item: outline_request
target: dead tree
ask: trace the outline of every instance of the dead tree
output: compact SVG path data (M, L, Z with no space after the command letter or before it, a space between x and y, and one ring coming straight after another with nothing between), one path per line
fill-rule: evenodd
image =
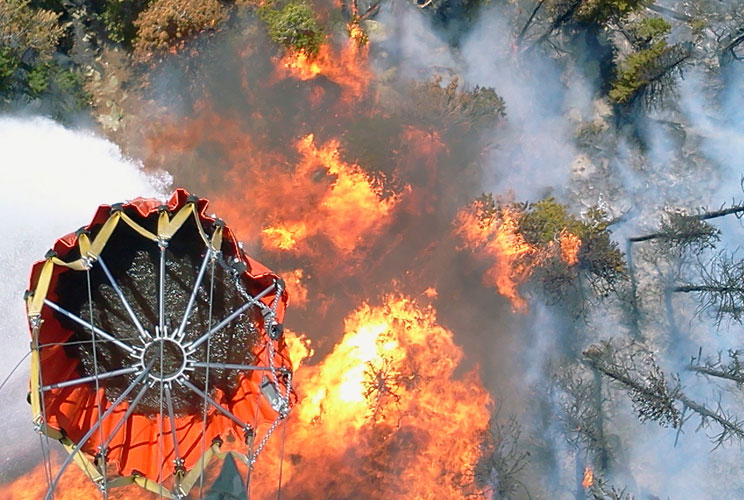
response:
M711 311L718 325L727 316L740 324L744 318L744 260L739 259L732 254L721 252L708 263L699 265L700 279L699 283L690 283L674 287L672 291L680 293L695 293L699 299L699 313L705 311Z
M629 243L637 243L654 240L658 242L667 250L685 251L691 249L698 253L707 248L713 248L719 239L720 231L705 221L731 214L744 213L744 206L737 206L731 208L697 214L689 214L679 211L666 211L661 218L659 230L650 234L629 238Z
M509 500L516 497L520 491L525 493L527 497L531 498L529 491L520 477L529 460L529 453L522 450L520 446L521 427L514 416L501 423L495 415L491 421L482 443L480 457L475 466L474 473L475 484L479 487L490 491L492 500Z
M358 0L342 0L341 5L342 12L348 23L357 25L366 20L373 18L379 11L383 0L375 0L365 7L361 13L360 10Z
M699 418L698 429L716 429L710 437L716 448L731 440L744 441L744 423L732 412L724 408L719 397L713 406L695 401L685 395L677 373L667 378L648 350L636 343L618 347L608 341L590 346L583 354L587 361L629 395L639 419L643 421L655 421L661 426L679 429L693 414Z
M598 371L581 364L572 364L561 367L553 376L555 386L552 394L554 405L560 409L558 420L562 423L563 433L567 442L575 451L576 456L575 465L576 478L575 497L579 499L586 498L585 474L588 468L592 474L608 474L612 458L612 451L605 433L605 398L602 392L602 381ZM587 467L586 458L591 465Z
M709 377L713 377L734 382L738 388L744 387L744 362L740 359L741 351L737 350L729 350L727 354L728 360L724 362L722 352L718 353L717 357L702 358L702 347L697 356L692 358L690 364L689 369L703 376Z
M616 487L606 483L602 476L595 476L592 484L589 489L589 493L591 500L634 500L634 498L625 488L621 489L617 489Z
M676 210L667 210L662 214L658 230L652 233L627 239L626 252L630 282L630 303L634 325L634 334L636 338L640 338L640 328L637 322L640 315L640 311L633 256L633 248L635 244L646 242L654 242L659 254L675 260L679 263L687 256L700 256L706 251L714 248L720 238L720 231L706 221L729 215L740 216L744 214L744 205L736 203L730 207L712 211L703 210L699 213L691 214ZM666 298L671 302L671 289L668 288L666 293L670 296Z

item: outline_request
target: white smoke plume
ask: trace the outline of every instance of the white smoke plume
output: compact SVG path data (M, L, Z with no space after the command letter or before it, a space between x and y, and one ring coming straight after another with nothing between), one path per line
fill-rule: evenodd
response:
M0 406L3 410L0 431L5 438L0 455L0 469L9 475L26 460L38 462L40 450L37 436L32 429L30 409L26 401L28 386L28 358L23 358L29 350L29 337L23 298L32 264L43 257L56 239L89 223L98 205L114 203L141 196L164 198L171 182L167 173L149 175L144 173L140 164L124 157L116 145L88 131L71 129L44 118L0 117L0 217L4 234L0 240L0 314L3 326L0 337L3 353L0 357L0 383L20 360L24 360L0 392Z

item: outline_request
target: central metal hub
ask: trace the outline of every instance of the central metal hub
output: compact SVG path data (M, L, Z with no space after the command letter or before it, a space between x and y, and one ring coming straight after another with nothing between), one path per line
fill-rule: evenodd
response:
M153 363L149 376L151 379L159 381L170 381L175 379L185 371L187 359L187 355L183 346L178 342L171 338L155 338L145 346L142 352L141 361L143 369Z

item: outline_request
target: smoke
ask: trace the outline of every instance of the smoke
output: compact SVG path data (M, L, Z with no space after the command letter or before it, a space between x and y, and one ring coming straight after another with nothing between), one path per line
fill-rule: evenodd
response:
M614 215L629 214L614 230L617 241L657 225L659 210L667 206L695 207L708 200L712 206L741 194L739 180L743 167L741 72L725 81L714 108L707 102L708 75L692 72L680 87L682 109L667 113L650 112L644 132L645 149L611 122L609 105L599 99L587 66L555 59L517 45L511 12L504 4L486 11L455 48L411 2L389 2L378 17L385 30L374 33L369 62L373 72L343 52L344 36L335 36L330 66L312 79L286 73L278 51L250 14L236 21L238 27L218 34L169 59L150 78L153 106L136 112L139 126L130 126L119 142L151 172L169 171L177 184L212 200L212 207L246 243L246 251L280 273L300 272L304 300L290 308L286 323L312 338L317 354L310 366L332 350L344 331L344 320L363 303L374 310L390 292L426 298L438 309L437 322L451 331L466 355L459 372L478 364L484 385L507 412L518 411L533 442L547 441L532 460L545 475L534 474L529 485L552 492L557 500L575 496L575 451L560 432L561 408L540 404L552 382L547 364L602 339L619 337L629 332L617 303L604 303L578 322L532 296L529 316L513 315L506 301L481 282L488 265L459 249L451 227L457 211L482 192L514 193L516 200L535 201L550 193L575 208L586 201L602 203ZM3 368L27 352L27 335L21 300L29 267L56 237L86 223L97 204L140 195L159 195L171 178L146 174L109 142L42 120L0 120L0 148L11 152L0 214L23 213L4 224L13 234L2 242L3 276L19 277L1 287L5 317L13 318L7 331L10 351ZM677 435L674 431L638 422L626 398L613 391L613 422L606 424L618 468L612 479L636 491L672 498L706 497L731 450L709 454L710 444L704 432ZM443 86L457 74L463 89L490 86L505 100L507 117L485 131L425 114L414 81L442 76ZM671 370L682 370L689 354L674 341L684 334L701 341L717 330L708 320L693 326L692 301L681 304L678 338L670 333L659 298L648 300L650 321L643 333L659 346L660 363ZM3 461L37 448L29 429L24 380L16 374L12 387L4 389L12 416L1 431L20 436ZM363 449L334 457L363 478L395 474L384 466L407 454L385 448L384 460L371 464ZM659 294L659 272L649 263L637 265L643 289ZM288 229L293 242L280 249L263 236L265 229ZM330 168L297 145L309 144L339 161ZM589 124L598 129L589 146L579 144L579 131ZM334 480L317 475L313 487L334 493ZM313 470L300 445L292 459ZM391 443L411 444L394 428ZM687 390L694 400L710 395L698 388ZM713 348L737 345L719 335ZM738 487L717 486L723 499ZM364 187L364 197L354 199L351 187ZM528 426L531 419L548 422L543 428ZM328 218L329 200L340 209ZM688 374L685 384L696 388L697 380ZM738 245L734 237L724 243L732 250ZM289 490L308 494L297 482Z
M594 90L584 79L580 68L561 68L558 62L548 59L542 53L517 44L513 23L508 17L510 11L494 8L484 13L465 39L461 53L465 62L465 79L469 84L494 88L506 101L508 120L505 128L495 132L484 184L485 190L501 193L511 190L519 200L537 200L552 192L564 196L578 152L575 146L577 124L592 111L592 94Z
M0 117L0 171L3 177L0 186L0 216L4 233L0 241L0 315L3 319L3 328L0 334L3 350L0 372L3 379L29 350L29 337L23 298L32 264L43 257L56 239L89 223L98 204L111 203L141 196L162 198L172 180L164 171L154 175L144 173L140 164L123 156L118 146L88 131L70 129L45 118ZM5 436L0 458L0 478L12 477L31 463L38 463L40 450L38 436L32 429L30 408L26 401L28 365L27 358L2 390L3 417L0 421L0 433Z

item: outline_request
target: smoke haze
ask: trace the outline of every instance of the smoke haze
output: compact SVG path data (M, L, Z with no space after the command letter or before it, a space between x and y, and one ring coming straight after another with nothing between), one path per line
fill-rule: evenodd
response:
M8 319L2 338L10 348L2 367L4 374L28 349L22 297L31 263L40 258L54 239L88 222L96 205L139 196L162 196L171 183L210 199L212 208L245 242L247 252L283 275L299 275L286 325L311 339L317 355L307 361L313 374L323 372L324 359L364 311L410 327L409 318L386 302L393 296L408 296L438 311L424 324L445 338L452 331L455 370L446 381L464 393L482 383L504 414L516 413L544 455L535 455L530 473L543 492L533 498L574 499L577 451L565 443L557 405L538 406L553 383L549 364L602 339L631 337L623 307L610 299L579 320L532 294L528 315L515 314L507 300L482 282L489 264L463 251L452 230L457 211L482 192L513 193L517 200L534 201L551 194L579 213L595 203L622 220L612 228L617 242L654 229L662 210L671 206L692 210L704 204L714 207L741 195L744 150L741 71L719 82L717 76L693 70L679 87L681 110L649 112L641 147L613 123L607 103L599 99L592 69L516 47L513 12L508 9L487 9L455 48L443 42L449 34L435 30L413 5L397 3L383 8L379 20L386 30L375 33L369 54L346 54L345 36L335 34L333 64L313 79L293 74L250 14L238 20L239 28L200 42L199 50L172 57L152 75L151 107L137 111L139 123L116 136L130 160L111 142L40 119L0 118L0 150L4 151L0 205L8 235L0 245L0 275L11 278L0 287L0 314ZM640 424L624 395L611 408L614 420L606 430L617 447L617 471L610 479L647 498L736 498L743 488L741 475L719 479L738 454L729 447L711 453L709 438L689 423L683 436L650 423ZM339 498L380 478L386 486L364 498L410 494L393 486L397 472L391 464L415 458L405 444L424 442L417 428L392 426L384 431L385 446L378 428L359 433L359 449L333 452L332 459L348 480L317 475L312 486L301 466L323 458L297 443L290 445L297 474L287 480L291 498L311 498L319 491ZM720 330L712 319L696 317L690 297L675 298L676 325L661 314L664 271L653 267L653 247L638 247L639 293L649 294L645 335L665 369L683 371L693 348L703 342L713 351L735 345L738 332ZM418 99L417 80L441 77L442 87L459 74L460 88L491 87L505 100L506 116L483 128L430 115ZM29 424L24 366L3 393L12 417L0 424L0 432L18 437L1 457L6 464L38 446ZM724 249L735 250L741 244L739 220L722 222ZM691 398L709 397L689 372L682 380ZM708 98L711 79L722 85L712 104ZM298 423L301 431L328 430L320 424ZM740 397L726 393L723 400L734 405Z

